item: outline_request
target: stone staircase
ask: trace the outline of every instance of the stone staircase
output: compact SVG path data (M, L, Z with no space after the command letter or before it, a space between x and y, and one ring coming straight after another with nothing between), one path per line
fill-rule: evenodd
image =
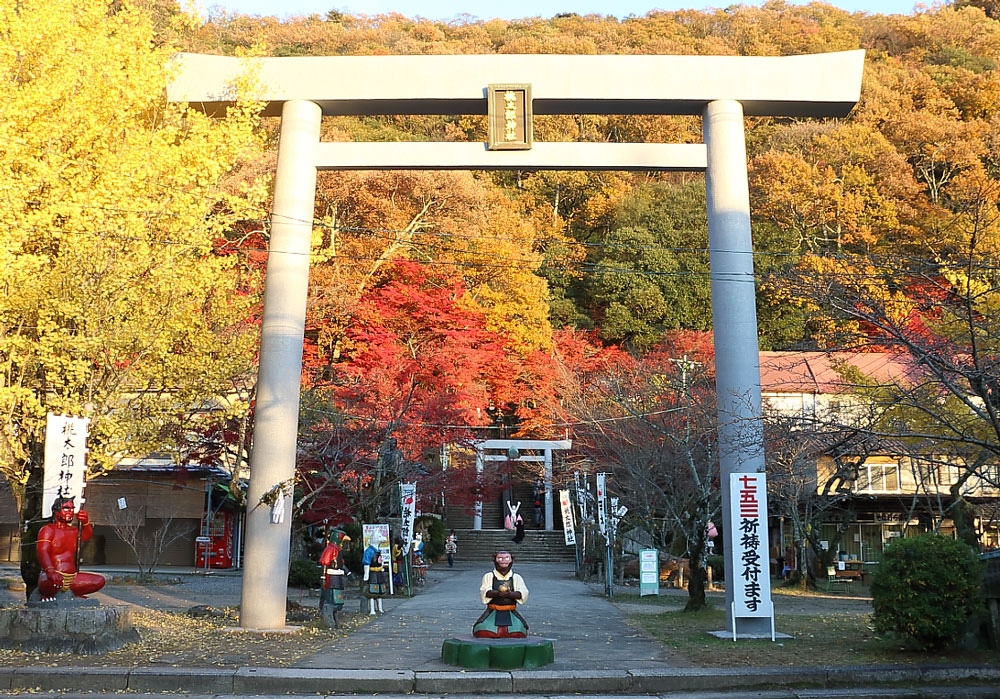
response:
M548 531L526 528L524 540L519 544L512 542L513 532L505 529L461 529L454 527L459 541L457 560L462 562L488 565L497 550L507 550L513 553L517 562L575 562L575 550L573 546L566 546L562 530Z

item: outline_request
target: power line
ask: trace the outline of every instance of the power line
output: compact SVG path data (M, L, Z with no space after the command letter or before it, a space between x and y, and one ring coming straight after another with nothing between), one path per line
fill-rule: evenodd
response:
M434 260L407 260L415 263L430 266L505 270L519 269L536 273L543 272L580 272L598 275L603 274L618 274L655 277L680 277L727 278L731 281L753 283L755 274L696 272L692 271L680 272L670 272L650 270L639 270L601 265L594 263L582 262L575 266L562 266L539 264L525 264L525 259L499 258L492 254L495 263L464 261ZM263 248L236 248L226 249L210 243L198 244L176 241L163 241L133 236L125 236L105 231L101 232L61 230L64 234L87 235L119 240L127 240L155 245L171 245L198 249L213 248L220 253L231 252L244 254L255 252L291 255L315 255L323 253L310 251L306 252L271 250ZM384 260L381 256L346 255L336 254L328 257L335 260L373 262ZM10 223L11 228L36 232L43 230Z
M822 253L757 250L747 251L704 247L640 245L545 238L525 238L513 236L463 234L439 232L428 229L417 231L401 229L335 225L316 219L311 220L287 218L290 222L306 224L336 232L350 233L395 241L399 235L433 236L445 239L542 245L577 246L593 249L710 254L751 255L756 258L783 258L796 259L809 256L852 262L865 260L873 264L898 269L900 262L939 268L963 268L968 263L961 260L929 259L906 255L881 258L872 254L853 256L847 253ZM15 222L6 222L9 227L32 232L86 235L100 235L110 238L160 245L185 245L198 248L213 245L218 248L218 242L197 244L180 241L122 235L111 229L92 231L75 230L52 227L47 228L31 227ZM494 252L451 247L411 239L404 242L408 245L470 255L488 255L493 259L497 259ZM272 218L249 219L235 214L215 215L222 220L263 226L256 232L269 239L267 227L276 221ZM118 209L114 207L91 207L98 209L166 217L180 217L178 213L138 209ZM250 247L230 247L226 251L265 253L272 252L268 248ZM978 265L979 269L1000 269L1000 260L986 259ZM304 253L285 251L273 251L288 254L323 254L319 251ZM513 258L499 258L507 262L526 262L529 260ZM694 233L697 231L673 229L677 233ZM377 259L358 256L358 260ZM335 258L352 259L346 256L333 256ZM88 205L68 204L84 208ZM877 278L870 275L863 275L868 278Z
M584 261L575 264L559 265L540 263L533 259L499 258L494 254L489 256L492 262L417 259L407 258L411 262L427 266L459 268L508 270L518 269L535 273L564 272L594 275L622 275L667 278L712 278L744 283L754 283L772 278L774 273L713 273L708 269L701 271L690 270L677 272L634 269ZM140 236L127 236L110 229L95 231L81 231L66 229L46 229L9 223L8 227L31 232L82 235L156 245L186 247L193 250L213 249L220 254L279 253L289 255L321 255L323 251L315 252L282 251L253 247L229 247L216 241L196 244L182 241L162 240ZM857 281L884 281L884 276L865 273L853 273L849 270L823 273L809 272L814 275ZM961 261L930 260L910 257L902 261L917 262L932 268L934 276L943 268L963 269L967 265ZM892 272L904 275L921 273L909 268L899 268L900 258L888 258L881 262L870 255L860 260L887 267ZM376 262L385 259L378 255L352 255L336 254L328 256L331 260L362 262ZM1000 271L1000 262L989 260L977 266L980 271ZM821 259L855 262L849 255L823 255ZM474 255L485 255L489 253L452 249L463 254ZM754 252L753 255L790 255L785 253ZM688 248L693 252L711 252L710 249Z
M497 430L496 424L484 425L424 423L416 422L401 422L388 418L380 418L360 416L342 412L327 411L317 408L305 407L303 411L345 418L351 420L369 422L377 424L393 424L402 427L438 429ZM603 424L638 419L676 412L684 409L680 407L661 410L606 418L542 424L532 424L530 427L540 429Z

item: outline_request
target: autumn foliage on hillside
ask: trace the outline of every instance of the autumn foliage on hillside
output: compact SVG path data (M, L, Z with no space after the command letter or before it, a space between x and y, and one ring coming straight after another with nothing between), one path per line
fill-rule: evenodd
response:
M897 16L844 11L820 2L651 13L625 18L570 13L508 21L461 16L450 21L331 12L285 20L218 13L198 22L168 0L121 3L77 0L67 3L22 2L2 9L3 118L0 122L4 278L0 330L0 406L6 418L0 452L6 473L23 482L46 410L94 410L102 464L124 450L147 453L170 448L200 433L179 407L236 395L221 408L243 450L252 400L253 339L270 222L258 204L269 187L277 140L275 119L258 122L254 104L244 104L220 122L162 101L167 59L174 50L273 56L497 53L786 55L865 48L867 54L861 102L842 120L747 119L746 126L761 345L765 349L886 349L980 357L956 366L964 385L988 385L1000 341L994 263L1000 248L1000 25L994 0L959 0ZM312 517L381 507L399 478L417 478L436 490L450 477L460 499L473 500L475 480L461 470L443 477L428 455L487 436L572 437L595 458L607 458L636 436L608 426L658 430L664 440L694 423L648 416L702 397L685 378L712 376L711 319L704 178L694 173L526 172L321 172L317 190L304 364L297 504ZM701 121L691 116L549 115L534 119L537 141L700 143ZM326 117L321 136L326 141L484 141L484 116ZM616 387L641 395L649 411L615 399ZM1000 420L993 434L975 438L1000 444Z
M966 272L948 265L986 259L996 245L990 207L1000 177L1000 24L994 3L963 0L905 15L850 13L819 2L795 6L776 1L709 11L655 11L635 18L567 14L510 21L463 16L444 23L399 15L326 14L285 19L218 14L181 38L190 51L233 53L262 41L271 56L510 53L787 55L863 48L868 52L861 103L846 120L748 119L746 126L762 349L903 350L909 336L959 348L965 341L950 322L972 289ZM324 226L312 279L307 379L342 401L337 411L385 424L366 442L374 455L384 438L385 425L395 419L402 452L413 459L428 443L457 436L436 426L455 422L477 428L467 435L516 434L541 437L563 433L585 440L587 418L576 398L596 399L611 375L662 373L666 360L705 356L704 372L711 373L711 348L697 347L711 327L703 179L699 175L554 172L484 173L347 173L321 179L316 217ZM476 357L456 338L455 359L462 357L474 375L463 378L463 392L413 400L421 411L435 405L442 419L398 418L413 373L396 374L415 324L432 325L446 316L407 312L410 323L390 320L374 310L374 293L417 299L427 278L450 277L479 325L502 344L476 344ZM535 140L689 142L701 139L698 119L678 116L556 115L535 117ZM484 140L485 119L431 116L326 119L323 137L328 140ZM467 373L426 362L436 381L456 380ZM605 397L587 408L588 414L616 415ZM398 278L394 259L427 268ZM971 317L988 319L984 298ZM479 361L487 346L499 353L488 362Z

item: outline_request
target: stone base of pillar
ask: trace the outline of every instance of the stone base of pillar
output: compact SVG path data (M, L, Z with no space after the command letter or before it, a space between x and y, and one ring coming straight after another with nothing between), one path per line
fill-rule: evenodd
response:
M131 608L127 606L80 606L57 608L31 607L14 607L0 609L0 648L21 650L26 652L69 653L84 655L101 654L118 649L129 643L139 642L140 638L132 623Z

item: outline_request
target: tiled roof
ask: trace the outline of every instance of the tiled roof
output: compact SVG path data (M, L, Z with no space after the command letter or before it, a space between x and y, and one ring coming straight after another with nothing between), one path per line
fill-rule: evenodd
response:
M920 372L911 356L896 353L818 352L760 352L760 362L761 384L763 393L797 393L818 394L843 392L849 390L854 383L843 375L843 370L849 367L855 369L864 376L879 381L907 381Z
M121 459L114 467L114 472L172 472L178 470L178 466L168 457L151 456L142 459L128 458ZM228 477L229 473L215 465L203 464L195 462L183 463L184 470L193 474L204 474Z

